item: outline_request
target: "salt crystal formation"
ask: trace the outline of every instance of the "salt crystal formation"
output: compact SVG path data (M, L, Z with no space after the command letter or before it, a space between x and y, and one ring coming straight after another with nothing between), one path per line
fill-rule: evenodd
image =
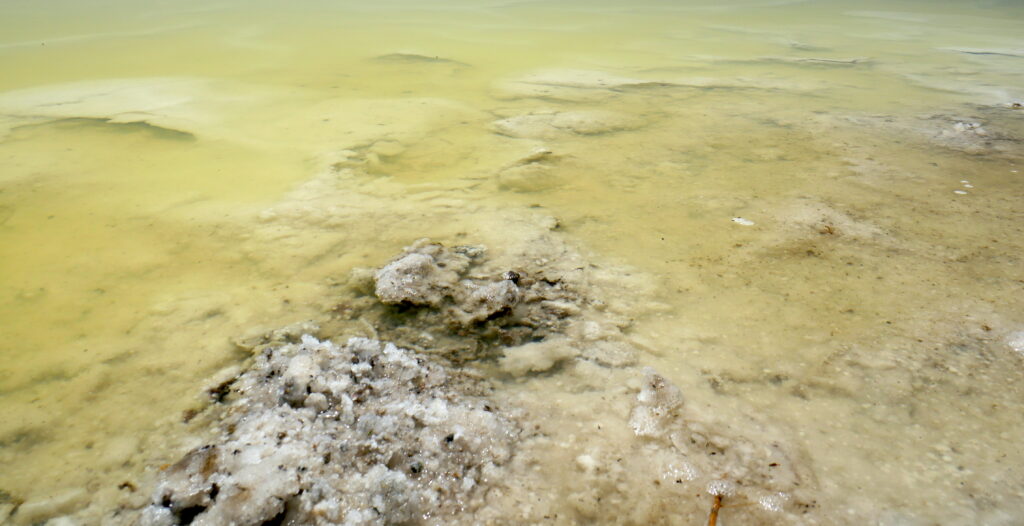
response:
M444 523L455 514L470 513L483 502L476 489L481 480L510 458L518 428L486 399L473 393L473 383L407 350L372 340L355 337L342 346L306 335L297 343L264 349L250 369L236 379L220 439L192 451L167 470L155 490L152 504L143 511L141 525L188 525L259 524L278 519L284 524L341 524Z
M512 308L517 304L520 297L516 283L519 279L518 274L512 271L500 280L483 284L460 278L470 266L471 258L482 254L482 250L471 247L461 247L456 251L449 251L441 245L423 241L413 246L402 256L388 264L376 273L375 295L385 304L405 304L419 306L442 307L449 299L453 304L448 313L455 314L463 325L475 323Z
M373 274L373 295L353 300L347 315L349 319L360 319L374 328L374 335L403 347L443 357L455 364L495 357L507 347L541 340L564 331L570 317L579 310L575 305L582 297L561 271L534 264L527 271L493 266L485 260L486 251L482 247L462 246L450 248L423 239L408 247L403 253ZM346 320L337 320L342 326Z
M621 306L585 297L600 274L572 252L541 237L530 252L499 261L519 261L519 268L502 267L479 246L446 247L422 239L381 268L356 270L328 317L241 338L236 343L256 356L244 373L233 372L210 391L214 402L202 414L218 433L159 474L141 514L132 507L123 507L116 523L148 525L376 524L585 523L673 523L703 516L714 494L735 502L757 503L730 513L750 524L794 522L812 506L814 482L799 451L790 449L774 427L755 418L725 423L687 404L680 389L653 370L637 368L639 351L624 331L631 322L617 313ZM597 403L607 410L593 413Z

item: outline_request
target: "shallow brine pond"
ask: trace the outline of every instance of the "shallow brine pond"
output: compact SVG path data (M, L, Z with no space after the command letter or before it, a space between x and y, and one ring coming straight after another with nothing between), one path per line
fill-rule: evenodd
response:
M1024 7L1016 1L514 1L87 2L14 0L0 9L0 524L706 524L716 507L718 524L1021 524L1024 516Z

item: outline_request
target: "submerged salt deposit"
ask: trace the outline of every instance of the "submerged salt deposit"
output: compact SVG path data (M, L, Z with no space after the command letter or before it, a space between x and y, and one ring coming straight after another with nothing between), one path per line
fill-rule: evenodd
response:
M204 410L209 440L157 475L149 505L106 510L99 521L165 525L188 524L385 524L415 522L431 524L601 520L604 499L614 503L617 515L626 501L635 507L615 521L662 522L700 514L707 496L720 495L759 507L738 513L752 520L791 520L814 506L816 484L799 454L761 422L749 438L718 422L692 417L678 388L653 370L636 367L636 346L616 327L617 318L583 293L589 290L589 276L539 263L552 245L542 243L514 270L489 280L485 247L461 246L451 249L423 240L375 272L374 297L345 316L372 321L374 332L393 333L400 339L419 330L420 353L357 336L340 345L302 332L346 332L344 319L324 319L324 327L301 325L267 333L249 344L256 355L244 372L226 378L213 390L215 402ZM625 388L602 395L621 415L572 419L591 430L581 441L565 429L549 429L546 412L570 409L555 401L527 402L514 393L515 379L541 378L568 380L581 373L619 378ZM581 453L570 463L544 462L553 443ZM577 474L574 494L553 483L566 468ZM630 488L651 481L656 485L638 498ZM495 364L487 356L498 356L498 377L488 373ZM465 344L476 345L477 353L465 351ZM353 283L360 291L358 271Z
M766 0L529 3L450 0L365 4L313 1L140 4L119 1L0 5L0 413L0 521L19 525L220 522L398 521L425 512L434 523L703 524L719 495L721 524L1017 524L1023 515L1021 453L1022 220L1021 6L1013 2L782 2ZM337 447L327 464L313 452Z

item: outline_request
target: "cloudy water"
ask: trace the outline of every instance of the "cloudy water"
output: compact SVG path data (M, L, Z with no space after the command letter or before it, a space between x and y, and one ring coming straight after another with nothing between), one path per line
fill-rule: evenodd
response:
M387 324L360 290L360 268L381 268L418 239L487 246L492 264L548 276L563 272L572 294L544 300L584 305L564 310L564 334L532 335L544 348L509 347L448 367L470 367L521 429L521 443L497 471L462 486L464 516L420 511L417 520L506 523L705 524L719 498L718 524L1018 524L1024 521L1024 207L1024 5L1011 1L514 1L88 2L16 0L0 8L0 524L129 524L156 500L152 485L186 452L221 432L208 389L252 366L249 340L300 321L321 339L367 336L451 357ZM216 522L215 495L188 513L142 516L149 524ZM592 351L610 341L629 349L622 360ZM352 512L349 524L402 521ZM665 402L651 385L665 385L683 401ZM661 419L645 426L645 410Z

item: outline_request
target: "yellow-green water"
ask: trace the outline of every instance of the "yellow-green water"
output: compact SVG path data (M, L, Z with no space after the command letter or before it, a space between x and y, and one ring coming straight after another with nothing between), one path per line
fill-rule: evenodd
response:
M658 281L664 314L636 322L650 352L643 360L671 377L690 398L782 422L808 454L832 509L887 524L1024 522L1022 431L1024 356L1009 343L1024 326L1024 177L1024 111L1011 106L1024 100L1024 7L1014 2L903 2L293 2L160 2L8 2L0 7L0 412L0 494L27 501L69 494L66 512L84 504L78 489L101 496L146 467L124 462L140 447L171 460L169 430L213 372L241 358L229 340L256 327L277 327L329 307L331 287L355 265L379 265L413 239L469 232L493 245L512 234L483 221L474 206L541 207L560 220L561 230L609 261L627 263ZM611 111L624 125L589 133L548 127L511 137L494 122L531 113ZM337 184L319 198L296 190L345 156L349 149L372 180ZM551 150L542 173L515 179L507 170L538 147ZM985 136L963 127L980 122Z

